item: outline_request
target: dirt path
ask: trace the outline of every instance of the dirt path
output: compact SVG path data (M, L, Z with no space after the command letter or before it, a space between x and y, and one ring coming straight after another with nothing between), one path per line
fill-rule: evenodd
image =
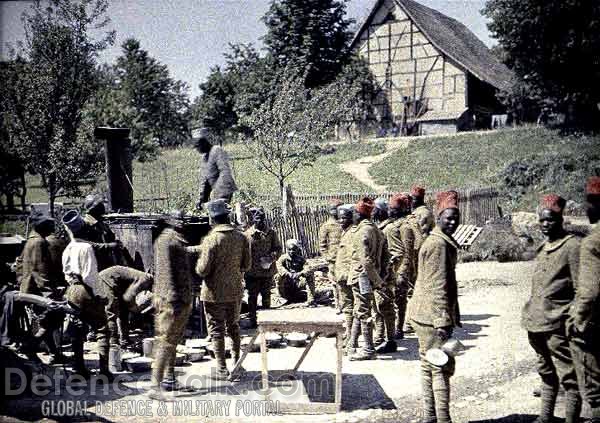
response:
M407 147L409 140L401 140L399 141L389 141L385 143L386 148L386 152L378 155L364 157L357 160L346 162L339 165L341 170L351 175L362 183L379 193L381 192L385 192L387 187L376 183L369 173L369 169L372 165L381 161L398 149Z

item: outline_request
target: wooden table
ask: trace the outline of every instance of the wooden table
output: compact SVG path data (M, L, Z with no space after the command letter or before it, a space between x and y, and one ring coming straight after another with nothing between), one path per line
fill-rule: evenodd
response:
M254 342L260 333L261 337L262 385L267 400L269 392L266 332L297 332L310 334L311 338L293 369L292 372L297 372L305 358L319 336L336 335L336 341L337 359L334 403L280 403L280 411L291 413L336 413L341 410L343 342L343 316L336 314L335 308L327 307L318 307L316 308L282 309L260 310L257 317L258 329L232 372L232 376L241 365Z

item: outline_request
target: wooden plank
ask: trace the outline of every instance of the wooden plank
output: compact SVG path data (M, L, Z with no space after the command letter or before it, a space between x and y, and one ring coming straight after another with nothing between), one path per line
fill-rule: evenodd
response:
M262 388L265 392L265 396L268 395L268 390L269 386L268 381L268 371L267 350L266 331L259 327L261 335L261 350L262 372Z
M342 377L343 350L343 334L340 332L338 332L336 338L337 362L336 373L335 396L334 400L336 407L336 412L341 412L342 396L342 386L343 382Z
M317 338L320 334L317 332L312 332L311 334L311 338L309 342L305 348L302 354L293 369L293 372L297 372L300 366L309 352Z

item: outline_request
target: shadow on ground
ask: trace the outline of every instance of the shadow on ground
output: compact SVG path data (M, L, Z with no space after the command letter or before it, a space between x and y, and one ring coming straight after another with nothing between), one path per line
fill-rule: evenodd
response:
M534 421L538 416L533 415L513 414L508 416L496 419L480 420L470 420L469 423L530 423Z

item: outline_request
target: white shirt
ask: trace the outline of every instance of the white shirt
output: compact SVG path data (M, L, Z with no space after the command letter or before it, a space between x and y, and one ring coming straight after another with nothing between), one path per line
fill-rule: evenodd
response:
M87 243L73 240L69 243L65 249L62 256L62 261L63 271L65 275L73 273L81 276L84 283L93 289L95 288L95 284L98 276L98 272L97 261L92 246Z

